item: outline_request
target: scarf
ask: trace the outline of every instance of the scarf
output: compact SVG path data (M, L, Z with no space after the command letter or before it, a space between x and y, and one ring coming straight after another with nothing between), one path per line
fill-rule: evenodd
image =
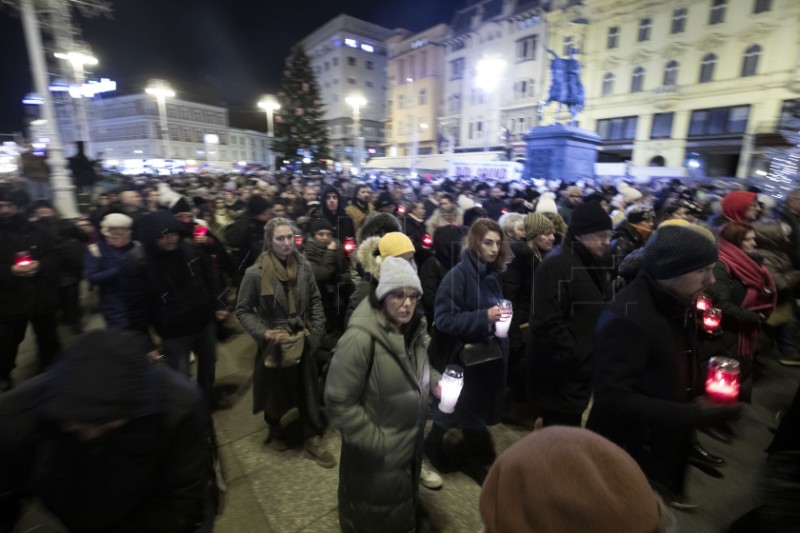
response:
M285 287L289 309L288 310L288 316L294 316L297 312L297 297L296 290L297 284L298 264L296 255L293 251L287 258L285 267L281 260L271 251L267 250L261 254L260 261L260 266L262 270L261 285L261 296L275 296L276 288L279 283Z
M728 272L743 283L745 287L745 295L739 307L755 312L763 312L767 315L773 311L776 305L777 297L774 280L766 267L760 265L739 248L724 239L719 239L719 258L725 265ZM738 345L738 354L745 359L752 359L755 353L760 329L758 326L742 325L739 332Z

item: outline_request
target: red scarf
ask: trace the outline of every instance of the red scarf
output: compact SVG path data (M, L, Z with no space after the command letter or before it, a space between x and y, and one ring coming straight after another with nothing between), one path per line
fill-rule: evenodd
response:
M774 311L777 299L777 293L773 278L766 267L760 265L739 248L724 239L719 239L719 258L726 266L729 273L745 285L745 295L740 305L743 309L768 315ZM738 342L738 355L747 359L752 359L755 353L760 328L757 326L741 325Z

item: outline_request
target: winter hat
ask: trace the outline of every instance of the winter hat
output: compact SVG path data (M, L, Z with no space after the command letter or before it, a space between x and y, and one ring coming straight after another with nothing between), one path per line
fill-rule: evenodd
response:
M543 214L539 213L530 213L525 216L524 220L524 224L526 235L526 239L531 240L540 235L550 233L554 233L555 231L553 223Z
M62 354L60 362L49 373L51 388L43 407L46 417L57 421L106 422L119 419L136 418L158 412L158 403L156 389L157 367L150 362L146 355L148 350L142 336L132 332L112 328L101 330L94 330L75 338Z
M192 213L192 209L188 201L185 197L181 197L170 209L170 212L174 215L182 214L187 213Z
M393 214L382 212L374 212L366 217L357 233L357 241L359 244L368 238L374 236L382 236L390 232L401 231L401 227L397 218Z
M394 257L398 257L406 253L415 251L414 245L408 236L400 232L391 232L384 235L379 242L379 249L381 258L385 259L390 256Z
M721 202L723 215L731 220L739 222L747 222L744 217L745 213L751 204L757 200L757 194L753 192L741 191L732 191L723 198Z
M569 231L571 235L576 236L584 235L612 229L612 222L610 217L598 202L589 202L591 203L580 204L574 209L569 227Z
M379 210L386 207L392 206L396 206L397 204L390 192L382 192L378 197L375 205L375 209Z
M247 204L247 209L248 213L252 216L257 216L262 214L266 211L271 207L270 203L262 197L257 195L253 195L248 199Z
M639 205L632 205L625 210L625 217L630 224L638 224L646 220L655 220L655 213L649 206Z
M656 280L670 279L703 268L717 261L718 256L716 239L711 231L699 225L690 223L680 224L675 223L669 224L663 223L658 229L648 240L644 250L643 267Z
M537 213L557 213L558 209L553 196L552 193L544 193L539 199L536 206L535 211Z
M421 294L423 293L421 284L416 272L410 262L402 258L389 256L383 261L381 267L380 279L375 292L378 301L382 301L387 294L397 289L410 288L416 289Z
M643 194L639 191L628 185L624 183L620 185L618 191L623 197L624 202L628 204L632 203L642 198Z
M131 228L134 219L124 214L118 213L110 213L103 218L100 224L102 234L107 236L110 228Z
M621 448L603 437L585 429L562 426L552 426L532 432L502 453L494 463L481 489L479 509L488 533L542 532L649 533L659 530L662 521L659 500L636 461Z
M315 218L311 220L309 227L310 233L313 235L319 231L326 230L333 232L334 230L333 226L324 218Z

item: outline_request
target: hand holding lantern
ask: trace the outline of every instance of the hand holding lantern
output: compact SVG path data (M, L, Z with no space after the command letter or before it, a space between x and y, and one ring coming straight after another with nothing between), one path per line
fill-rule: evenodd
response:
M730 404L735 403L738 397L740 389L740 366L739 362L731 358L717 356L710 359L708 365L708 370L706 382L706 394L711 402L721 404Z
M510 324L513 314L512 304L510 300L504 299L500 299L497 305L501 313L501 317L499 321L495 323L495 335L499 338L507 338Z
M443 413L453 413L461 391L463 387L463 368L457 365L448 365L445 370L440 381L441 391L441 396L438 408Z
M703 325L707 333L712 334L720 327L722 318L722 310L713 306L702 311L702 315Z

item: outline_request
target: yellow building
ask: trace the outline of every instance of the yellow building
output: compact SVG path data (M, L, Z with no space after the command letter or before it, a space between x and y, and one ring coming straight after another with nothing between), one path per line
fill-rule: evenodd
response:
M415 34L405 30L398 30L383 43L387 49L387 95L385 128L386 136L385 153L390 157L409 157L409 167L414 167L413 160L420 156L439 153L437 116L442 96L442 71L444 67L442 41L448 33L447 24L440 24Z
M800 91L800 1L794 0L672 0L665 2L650 0L589 1L555 0L547 16L550 48L563 55L571 45L579 50L586 104L578 125L598 132L603 140L599 162L631 161L634 166L688 167L698 175L747 177L759 173L766 167L765 150L786 144L778 133L782 119L797 108ZM552 120L555 104L547 109L546 120Z

